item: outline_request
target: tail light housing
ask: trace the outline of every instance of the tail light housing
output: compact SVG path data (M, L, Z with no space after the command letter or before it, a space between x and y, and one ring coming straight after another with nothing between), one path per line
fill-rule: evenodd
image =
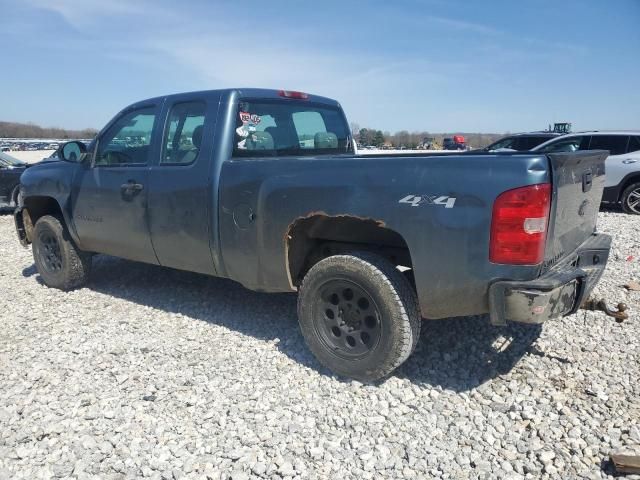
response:
M278 92L279 96L287 98L296 99L306 100L310 97L307 93L296 91L281 90Z
M518 265L533 265L541 263L544 257L551 197L551 187L549 183L521 187L504 192L497 197L493 207L489 258L492 263Z

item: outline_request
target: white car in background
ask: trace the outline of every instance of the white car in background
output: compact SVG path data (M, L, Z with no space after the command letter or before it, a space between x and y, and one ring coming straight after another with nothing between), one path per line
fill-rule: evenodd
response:
M532 150L546 153L563 152L571 152L579 150L609 150L610 154L605 163L606 176L605 185L602 201L608 203L620 203L624 211L631 214L640 214L640 131L593 131L568 134L550 140L532 149Z

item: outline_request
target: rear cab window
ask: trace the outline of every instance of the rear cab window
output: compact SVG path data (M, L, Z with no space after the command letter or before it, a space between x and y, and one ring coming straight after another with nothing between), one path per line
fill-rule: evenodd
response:
M348 126L342 110L336 106L302 100L255 99L239 101L236 116L236 127L234 133L234 157L295 156L313 156L327 154L353 153Z

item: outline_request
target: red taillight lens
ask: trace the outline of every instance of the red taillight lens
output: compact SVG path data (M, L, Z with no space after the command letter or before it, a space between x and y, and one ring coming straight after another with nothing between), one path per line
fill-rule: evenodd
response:
M280 96L293 99L301 99L305 100L309 98L309 94L297 91L292 91L280 90L279 93Z
M534 265L543 261L551 196L551 189L550 184L537 184L506 191L498 196L493 207L489 258L492 263L520 265Z

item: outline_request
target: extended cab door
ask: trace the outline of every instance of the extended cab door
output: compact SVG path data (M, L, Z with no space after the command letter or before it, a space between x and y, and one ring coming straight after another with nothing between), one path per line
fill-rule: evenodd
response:
M213 191L212 172L212 156L216 120L220 98L218 93L208 92L204 94L186 94L168 98L163 109L164 129L160 153L150 168L148 212L151 237L159 263L164 266L207 274L216 274L211 253L216 236L211 230L210 218L217 209L217 192Z
M124 111L98 138L91 166L78 169L71 198L72 215L82 249L149 263L158 264L151 242L146 212L148 193L149 161L157 150L159 104L147 104L132 107Z

